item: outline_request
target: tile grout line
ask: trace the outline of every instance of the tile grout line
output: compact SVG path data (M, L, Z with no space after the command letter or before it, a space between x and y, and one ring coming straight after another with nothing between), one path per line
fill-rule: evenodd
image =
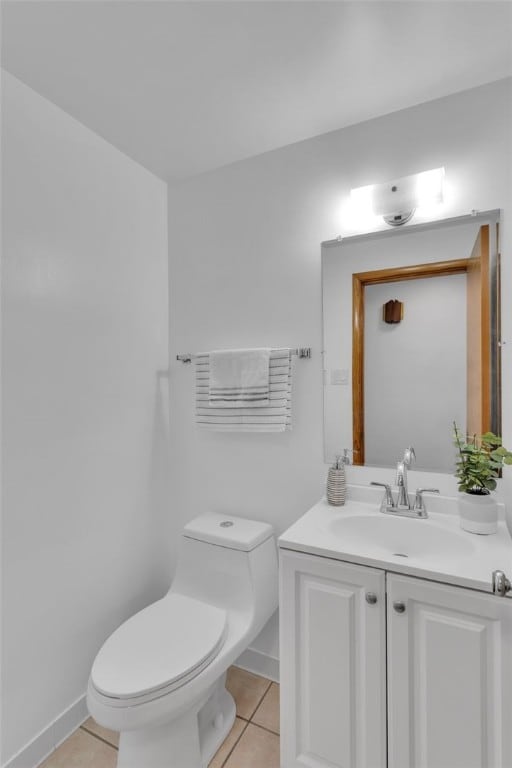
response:
M258 702L252 714L248 718L236 712L236 717L248 723L251 723L253 718L270 688L272 684L272 681L269 681L269 685L265 690Z
M85 732L89 735L93 736L93 737L109 746L115 750L118 751L118 747L117 747L110 742L105 739L92 731L88 729L83 725L82 724L79 728Z
M222 764L221 768L224 768L227 762L230 758L239 742L241 738L245 732L249 724L249 721L243 720L244 726L238 737L232 747L229 751L225 759Z
M260 724L251 721L250 724L280 738L280 733L276 732L269 728Z
M236 717L237 717L244 722L244 726L236 741L223 762L221 768L224 768L232 755L243 735L246 731L249 724L258 725L252 722L252 718L253 718L268 692L269 691L273 681L268 679L268 684L266 688L258 702L252 714L249 719L247 719L236 713ZM273 733L272 730L268 732Z
M258 710L263 701L270 689L272 685L272 681L268 679L268 685L265 690L258 702L252 714L248 720L248 722L252 723L253 718Z

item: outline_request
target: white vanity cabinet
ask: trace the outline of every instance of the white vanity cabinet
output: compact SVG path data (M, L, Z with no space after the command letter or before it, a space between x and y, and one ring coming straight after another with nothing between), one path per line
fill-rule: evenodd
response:
M388 573L387 577L388 697L388 740L389 768L512 768L512 600L466 589Z
M281 768L503 768L512 768L512 600L474 591L327 558L281 549Z
M281 765L285 768L360 768L367 766L386 767L385 588L385 571L313 556L281 550L280 636L281 652Z

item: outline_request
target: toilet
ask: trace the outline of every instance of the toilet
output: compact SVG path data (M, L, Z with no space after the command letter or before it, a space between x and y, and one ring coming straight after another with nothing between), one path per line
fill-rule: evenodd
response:
M109 637L99 651L93 664L88 684L87 701L90 714L102 726L120 732L118 768L205 768L230 730L235 718L235 702L225 687L226 671L257 635L276 609L278 602L278 573L276 544L272 526L265 523L212 513L197 517L186 525L182 534L175 578L167 595L130 618Z

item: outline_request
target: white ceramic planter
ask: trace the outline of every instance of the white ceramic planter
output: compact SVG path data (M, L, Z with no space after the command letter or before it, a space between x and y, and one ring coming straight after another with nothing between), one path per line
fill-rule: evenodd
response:
M479 495L464 493L459 493L458 498L458 503L460 519L460 524L462 529L475 534L492 534L497 532L498 513L497 502L492 494L484 495Z

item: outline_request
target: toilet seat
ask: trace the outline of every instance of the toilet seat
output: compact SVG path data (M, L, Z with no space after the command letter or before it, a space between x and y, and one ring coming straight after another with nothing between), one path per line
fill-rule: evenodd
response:
M202 671L218 654L224 642L227 630L227 618L226 611L181 594L169 593L166 597L144 609L121 625L108 639L98 653L91 672L91 682L97 692L103 697L107 697L111 706L129 706L158 698L183 685Z

